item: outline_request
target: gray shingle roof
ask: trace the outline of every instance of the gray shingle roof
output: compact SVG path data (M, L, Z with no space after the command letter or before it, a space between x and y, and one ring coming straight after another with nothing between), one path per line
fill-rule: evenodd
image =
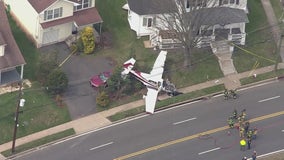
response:
M9 23L6 15L4 3L2 0L0 0L0 32L2 33L2 37L5 42L6 45L4 54L5 55L0 57L0 69L2 69L14 67L19 66L26 63L20 51L11 31Z
M145 15L156 14L167 13L168 11L168 6L170 5L166 5L172 2L171 0L128 0L128 4L130 9L139 15Z
M0 46L6 44L3 36L1 32L0 33Z
M195 14L195 18L198 16L203 18L199 18L202 25L210 25L219 24L223 25L233 23L239 23L243 22L247 23L248 19L246 14L244 10L231 8L227 7L216 7L214 8L203 8L195 12L196 11L187 13L190 14ZM173 3L173 1L171 0L128 0L129 9L140 15L160 14L167 13L169 12L169 6L173 6L169 3ZM170 9L172 9L175 7L171 7Z
M247 15L244 10L226 7L217 7L213 8L202 8L202 9L191 12L189 12L187 16L193 15L195 19L199 19L198 20L201 25L213 25L217 24L224 25L234 23L248 23L249 21Z

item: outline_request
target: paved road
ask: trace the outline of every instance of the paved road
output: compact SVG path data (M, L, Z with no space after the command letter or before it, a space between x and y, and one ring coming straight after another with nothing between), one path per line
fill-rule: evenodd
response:
M240 110L246 107L248 118L257 121L250 125L256 126L261 130L258 138L253 145L253 149L255 149L261 154L284 148L284 133L280 131L284 130L283 100L284 94L284 81L275 83L239 92L240 98L236 100L231 100L225 101L222 97L218 97L208 100L186 105L181 107L151 115L143 116L131 121L110 127L88 134L45 148L18 158L20 160L42 160L59 159L78 160L76 159L91 160L95 159L104 160L109 160L127 155L131 159L150 160L148 159L163 160L182 160L186 159L197 160L229 160L240 159L240 157L250 155L252 151L247 151L243 152L239 151L238 138L237 130L231 130L232 134L228 136L226 126L226 120L234 108ZM263 121L255 118L281 111L282 115L272 118L262 117ZM208 137L199 137L200 132L211 131ZM174 145L170 145L166 142L174 143ZM138 154L133 157L133 153Z

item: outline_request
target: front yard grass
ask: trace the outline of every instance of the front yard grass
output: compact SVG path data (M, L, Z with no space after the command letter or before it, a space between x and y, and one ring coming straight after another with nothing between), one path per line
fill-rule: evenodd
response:
M252 70L255 63L258 62L259 64L257 68L275 64L279 56L277 47L275 42L271 33L272 26L269 25L267 19L266 15L264 11L260 0L249 0L248 3L249 15L248 13L249 22L246 26L246 34L247 32L246 44L243 48L248 51L244 51L235 47L235 51L233 54L233 58L234 64L236 68L239 73L245 71ZM258 56L263 57L263 58L256 57Z
M53 98L48 96L40 87L38 84L34 83L32 87L27 89L24 89L23 92L24 93L22 97L26 100L24 107L19 110L24 112L19 114L19 126L17 132L17 138L21 137L55 126L67 122L71 120L69 114L67 106L58 107L55 102ZM0 144L2 144L12 140L14 124L14 114L16 110L17 103L18 97L18 92L14 92L12 93L8 93L1 95L0 108Z
M10 14L7 14L9 22L13 35L22 54L23 55L26 62L26 64L24 67L24 79L28 79L31 81L35 81L36 79L36 75L35 75L39 56L39 52L32 42L28 39L25 33L18 27L16 23L12 18Z
M257 75L255 78L251 77L247 77L242 79L240 79L241 84L244 85L252 83L254 83L264 80L277 77L279 76L280 77L284 77L284 69L279 69L281 70L278 70L270 72Z

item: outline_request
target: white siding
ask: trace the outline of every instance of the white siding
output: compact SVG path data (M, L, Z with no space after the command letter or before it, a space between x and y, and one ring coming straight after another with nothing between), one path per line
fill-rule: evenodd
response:
M150 27L147 27L143 26L143 18L145 17L149 18L153 18L155 16L151 15L145 15L141 16L130 10L128 12L128 21L130 25L130 28L136 32L136 34L138 37L143 36L149 35L154 32L154 28Z
M0 45L0 57L3 56L4 56L5 45L4 47L4 45Z
M44 22L44 11L49 10L57 9L58 8L62 7L63 9L62 13L62 17L56 18L58 19L71 16L73 15L73 4L65 1L59 0L61 1L59 1L56 3L55 3L40 13L39 18L40 16L39 20L40 18L40 23ZM49 19L51 20L46 20L48 21L52 21L57 19Z
M37 30L38 18L37 20L38 15L37 13L27 0L4 0L5 3L10 5L11 9L11 11L21 23L23 28L27 31L28 31L30 35L32 35L35 40Z
M40 34L38 46L39 47L50 44L59 42L64 41L67 37L71 35L72 31L72 25L74 24L70 23L65 23L67 24L64 24L48 28L40 31ZM47 32L51 32L54 31L53 33L58 35L55 36L57 36L56 38L57 40L53 42L48 42L47 40L47 43L44 43L44 33ZM53 37L48 37L51 38ZM54 36L53 34L52 36ZM58 33L55 33L56 32Z

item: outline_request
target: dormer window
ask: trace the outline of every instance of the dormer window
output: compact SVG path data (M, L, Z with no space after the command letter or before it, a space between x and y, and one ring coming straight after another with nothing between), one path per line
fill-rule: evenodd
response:
M80 10L91 7L91 0L80 0L81 2L82 3L76 6L74 6L74 9L75 11Z
M58 8L50 10L44 11L44 20L48 20L55 19L61 17L62 17L63 9L61 6L60 8Z

